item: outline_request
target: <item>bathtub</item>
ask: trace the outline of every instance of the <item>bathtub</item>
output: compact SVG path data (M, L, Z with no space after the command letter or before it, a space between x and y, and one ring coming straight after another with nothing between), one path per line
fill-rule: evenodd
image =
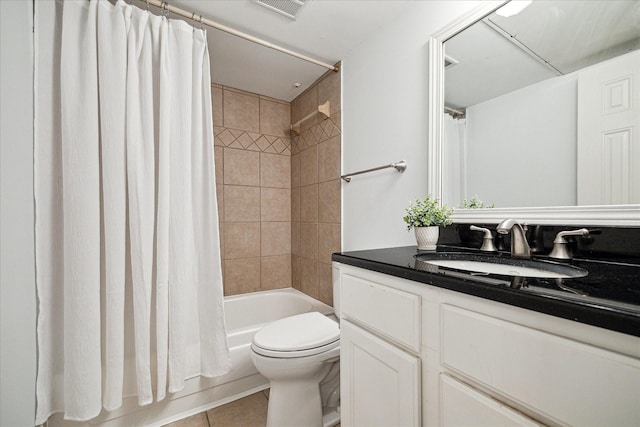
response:
M265 389L269 386L268 380L257 372L251 360L250 346L253 336L260 328L269 323L282 318L311 311L317 311L327 315L333 315L333 308L293 288L284 288L225 297L224 303L226 324L232 369L227 375L210 379L198 377L187 380L184 389L174 394L170 394L161 402L156 402L144 407L137 406L137 398L125 398L122 407L117 410L102 414L89 422L90 425L117 426L145 425L160 426L206 410L214 408ZM49 426L77 426L82 423L63 422L61 414L56 414L49 420Z

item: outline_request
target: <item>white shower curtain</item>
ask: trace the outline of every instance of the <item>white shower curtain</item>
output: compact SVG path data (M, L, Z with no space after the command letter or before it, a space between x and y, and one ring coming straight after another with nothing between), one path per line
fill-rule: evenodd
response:
M443 169L444 173L442 186L443 188L443 202L453 207L460 206L463 200L466 196L466 154L467 150L466 125L466 119L455 119L448 114L444 114L443 133Z
M114 5L105 0L58 1L36 1L36 109L35 178L38 323L37 425L44 422L54 412L64 412L65 419L86 420L121 406L123 396L136 395L141 406L164 398L167 391L178 392L189 377L223 375L230 367L224 320L217 209L215 194L209 60L205 33L177 20L166 20L120 1Z

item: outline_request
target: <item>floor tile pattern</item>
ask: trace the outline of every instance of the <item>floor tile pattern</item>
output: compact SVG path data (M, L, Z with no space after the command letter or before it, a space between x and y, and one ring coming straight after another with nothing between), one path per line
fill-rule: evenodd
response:
M268 401L266 392L261 391L225 405L191 416L167 425L164 427L264 427L266 423Z

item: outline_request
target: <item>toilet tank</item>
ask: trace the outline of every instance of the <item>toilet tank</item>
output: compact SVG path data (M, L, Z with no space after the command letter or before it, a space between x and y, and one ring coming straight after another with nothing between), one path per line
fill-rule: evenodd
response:
M341 264L334 261L332 264L332 273L333 295L333 305L335 314L339 320L341 317L340 294L341 285L340 272L340 268Z

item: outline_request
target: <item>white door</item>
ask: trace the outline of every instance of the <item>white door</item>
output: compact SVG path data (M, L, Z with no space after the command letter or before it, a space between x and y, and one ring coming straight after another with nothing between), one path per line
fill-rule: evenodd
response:
M577 205L640 204L640 51L636 51L578 72L578 90Z
M381 339L344 319L341 324L341 425L349 427L401 426L407 427L420 425L420 362L418 358Z

